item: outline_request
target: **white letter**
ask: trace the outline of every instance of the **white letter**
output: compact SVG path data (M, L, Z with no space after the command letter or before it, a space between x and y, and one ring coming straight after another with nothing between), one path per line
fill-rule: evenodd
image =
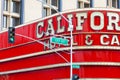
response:
M92 29L95 30L102 30L104 27L104 17L103 13L99 12L94 12L91 14L91 18L90 23L92 24L90 24ZM94 21L95 17L100 17L100 25L95 25L95 19Z
M46 34L46 36L47 36L51 35L49 34L54 35L55 32L53 27L52 20L53 19L49 19L48 22L48 26Z
M71 14L69 14L68 17L67 15L69 22L70 20L72 25L72 19L73 15ZM70 31L70 22L67 24L69 24L68 31Z
M106 41L105 43L104 39L106 38L110 38L109 37L108 35L101 35L100 40L102 45L108 45L109 43L109 41Z
M118 14L116 13L107 13L108 19L108 24L107 29L110 30L114 30L114 27L115 27L116 30L120 31L120 26L118 26L119 18L120 18ZM115 26L112 25L114 24Z
M61 25L61 17L57 17L57 20L58 24L57 22L58 26L57 33L61 33L65 31L65 27L63 26L61 27L60 23Z
M90 46L91 44L92 46L93 40L91 40L91 35L86 35L86 40L85 41L86 45Z
M85 18L87 18L87 13L78 13L76 14L77 20L77 25L76 30L83 30L82 23L84 23Z
M111 40L111 45L114 45L116 43L118 45L120 45L119 43L118 36L117 35L113 35L112 42Z
M36 32L37 38L41 38L43 35L43 31L41 31L41 35L39 31L40 29L38 28L43 27L43 22L41 22L37 24Z

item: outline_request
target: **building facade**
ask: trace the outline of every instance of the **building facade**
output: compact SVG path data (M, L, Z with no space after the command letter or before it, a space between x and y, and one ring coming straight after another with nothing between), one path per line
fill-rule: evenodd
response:
M7 30L0 32L0 80L42 80L40 79L49 80L69 80L70 78L70 44L71 40L70 35L70 25L65 19L61 17L59 13L40 19L21 25L15 27L15 39L14 43L10 43L8 40L8 34ZM72 21L73 27L72 34L73 38L73 47L72 45L73 53L72 52L73 59L73 75L75 74L79 76L81 78L78 80L120 80L120 53L119 55L120 49L120 11L119 9L95 8L89 9L91 8L87 9L78 9L62 12L61 14L65 16L67 19ZM51 37L55 38L55 35L57 40L53 40L64 43L64 41L59 41L65 39L67 39L68 43L64 45L60 43L57 44L56 42L51 42Z
M101 1L97 0L68 0L70 1L66 0L43 0L43 2L41 2L38 0L29 0L29 2L26 0L1 0L0 3L1 4L0 9L0 16L1 14L0 20L1 30L4 30L11 26L17 26L17 25L32 21L33 20L45 17L46 16L52 15L53 14L57 12L54 9L58 10L60 12L68 10L76 9L81 8L91 8L96 7L101 8L99 7L108 8L118 8L120 7L119 2L120 4L120 0L99 0ZM70 4L67 4L68 3ZM50 5L52 6L49 6Z
M70 80L72 76L70 75L72 67L72 74L79 76L79 80L120 80L120 40L120 0L42 0L42 3L36 0L25 0L2 0L0 7L1 12L0 13L1 17L0 19L1 23L0 42L0 80ZM15 33L12 35L12 39L10 39L10 32ZM13 31L8 27L15 27ZM71 58L73 65L70 64ZM57 10L61 13L56 13ZM73 26L72 31L71 28L72 24ZM72 43L72 49L70 46ZM64 18L61 16L63 14ZM72 59L71 57L72 54Z

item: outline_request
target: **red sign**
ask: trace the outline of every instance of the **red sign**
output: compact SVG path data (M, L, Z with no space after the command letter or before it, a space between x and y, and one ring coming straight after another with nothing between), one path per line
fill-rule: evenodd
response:
M112 48L113 47L117 47L117 49L119 48L120 44L120 39L119 35L120 29L120 13L119 11L111 10L80 10L76 11L63 13L63 16L69 20L71 20L73 25L73 40L75 44L73 45L78 46L103 46L103 47L107 46L106 49L108 46ZM44 44L40 45L43 46L45 51L47 48L47 47L42 45L45 45L53 47L51 48L58 47L58 45L52 46L55 44L50 43L49 44L51 35L55 35L70 36L69 22L64 19L64 18L57 14L56 15L48 17L44 19L40 20L30 23L23 25L17 28L16 29L16 34L24 35L22 36L20 36L16 35L15 44L12 45L6 42L8 42L7 36L7 32L1 33L0 37L3 38L3 34L5 37L4 39L0 41L0 48L6 48L11 46L15 46L23 44L24 46L24 43L34 41L32 40L35 39L39 40L38 39ZM24 36L31 37L29 38L27 38L23 37ZM31 38L33 38L33 39L30 39ZM69 41L70 43L70 40ZM60 48L60 45L59 46Z
M102 78L100 79L109 78L115 80L115 78L119 78L120 68L119 70L120 62L120 52L119 54L120 46L120 11L116 10L108 9L86 9L84 10L76 10L62 13L63 16L68 19L68 21L67 21L62 17L58 14L53 15L33 22L24 24L16 27L15 34L16 34L15 39L15 43L13 44L8 43L8 35L7 31L1 32L0 35L0 80L4 78L5 77L9 78L11 80L37 80L46 79L44 80L61 79L65 80L69 79L70 73L69 63L66 63L65 60L56 54L56 51L62 55L66 60L70 61L69 53L70 45L70 36L69 19L71 22L72 20L73 28L73 53L74 51L73 58L73 63L77 63L77 65L80 65L80 69L74 70L73 69L73 73L75 73L79 74L79 77L84 79L89 78L93 79L94 78ZM53 36L61 37L69 39L69 45L66 46L53 43L50 43L50 37ZM65 52L64 50L69 50ZM52 74L54 75L49 75Z
M76 44L78 46L115 46L119 47L120 45L120 39L119 35L120 29L120 13L116 11L112 11L98 10L91 10L89 11L80 11L72 12L64 14L63 14L69 21L72 20L72 23L74 27L73 30L73 36L74 40L73 40ZM53 35L59 34L65 36L69 36L70 30L69 24L70 25L68 21L67 21L59 15L57 15L55 16L53 18L53 16L46 19L42 21L38 22L37 26L36 31L37 32L36 37L40 39L46 39L48 36ZM52 45L51 43L50 45Z

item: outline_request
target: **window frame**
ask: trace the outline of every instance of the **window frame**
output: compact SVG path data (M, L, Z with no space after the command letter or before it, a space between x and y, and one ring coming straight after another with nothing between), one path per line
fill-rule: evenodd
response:
M113 2L115 2L115 1L111 0L107 0L107 4L106 2L107 6L107 7L114 8L119 8L118 7L118 0L116 0L116 1L115 6L116 5L115 7L113 6Z
M56 7L60 6L58 4L58 0L51 0L51 5ZM56 1L56 4L52 3Z
M77 8L90 8L90 4L90 0L84 0L86 1L80 0L78 0L77 4ZM89 7L85 7L85 4L88 4L89 6Z
M20 13L20 2L12 0L11 5L11 11L14 13Z
M1 28L7 28L7 26L8 16L7 15L3 15L3 27Z
M115 0L113 1L113 0L111 0L111 6L112 6L112 8L117 8L118 5L117 5L118 2L117 2L117 0ZM115 6L113 5L113 2L115 2ZM116 1L116 2L115 1Z
M43 12L42 17L44 17L54 14L58 12L54 12L52 13L53 8L52 8L46 4L49 4L56 9L59 10L59 1L57 0L57 2L56 6L54 5L52 5L52 1L55 1L53 0L46 0L47 2L47 3L43 5ZM48 9L45 11L47 12L46 15L47 16L45 16L44 11L44 9Z
M91 3L84 3L84 8L90 8L90 4ZM85 4L89 5L88 7L85 7Z
M4 0L3 5L4 3L3 9L4 11L8 11L8 0Z
M11 20L11 26L14 26L12 27L19 25L20 23L20 18L14 17L12 16L10 20Z

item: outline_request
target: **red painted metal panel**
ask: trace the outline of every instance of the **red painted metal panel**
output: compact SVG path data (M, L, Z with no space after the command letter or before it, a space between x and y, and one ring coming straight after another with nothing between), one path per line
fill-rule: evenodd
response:
M12 74L8 75L10 74L6 75L9 77L9 80L17 80L15 79L19 80L23 79L24 80L33 80L33 78L36 79L44 79L49 80L58 79L65 78L69 78L69 73L70 75L69 71L69 67L64 67L62 68L57 68L44 70L40 70L28 72L22 73ZM101 67L97 66L81 66L81 68L79 69L76 70L78 71L74 71L74 74L78 73L76 74L78 74L80 78L119 78L120 74L118 73L120 72L119 67L111 67L99 66ZM3 74L2 76L4 76ZM2 78L1 76L0 78Z
M40 50L44 50L41 48L40 49L41 45L42 47L43 45L36 43L33 43L29 44L17 47L9 49L3 50L0 52L0 57L1 59L8 58L16 56L24 55L25 54L29 54L40 51Z
M9 80L42 80L40 79L50 80L62 78L68 78L69 76L69 68L67 67L65 68L58 68L46 70L36 71L21 73L17 74L5 75L7 76ZM2 78L1 76L0 79Z
M54 64L65 63L67 62L56 53L52 53L50 54L44 55L33 57L23 59L11 61L9 62L5 62L1 63L0 70L1 71L6 71L20 69L34 67L40 66L44 66ZM91 51L89 50L87 51L74 51L73 58L73 62L120 62L120 59L119 52L115 51L103 51L106 53L104 53L101 51L97 52L99 51L93 51L95 50ZM58 52L63 56L69 61L69 54L67 54L63 52ZM15 65L19 65L20 66L15 66ZM12 67L9 67L10 66Z
M75 74L79 74L80 78L120 78L120 73L119 75L120 70L119 67L115 67L109 66L110 67L106 66L81 66L81 68L79 69L74 70L76 69L74 69L73 73Z
M15 36L15 43L16 45L19 44L23 43L23 37ZM23 27L25 26L21 27L15 30L15 33L23 35Z
M18 60L7 62L1 63L0 67L0 71L7 71L21 69L34 67L43 66L55 64L64 63L68 63L58 55L55 53L53 54L39 56L28 58ZM62 57L63 55L69 62L69 55L67 54L61 53ZM16 65L18 66L15 66Z
M73 61L76 62L120 62L120 58L119 54L120 56L119 51L105 50L83 50L81 51L76 51L74 55L73 53Z

